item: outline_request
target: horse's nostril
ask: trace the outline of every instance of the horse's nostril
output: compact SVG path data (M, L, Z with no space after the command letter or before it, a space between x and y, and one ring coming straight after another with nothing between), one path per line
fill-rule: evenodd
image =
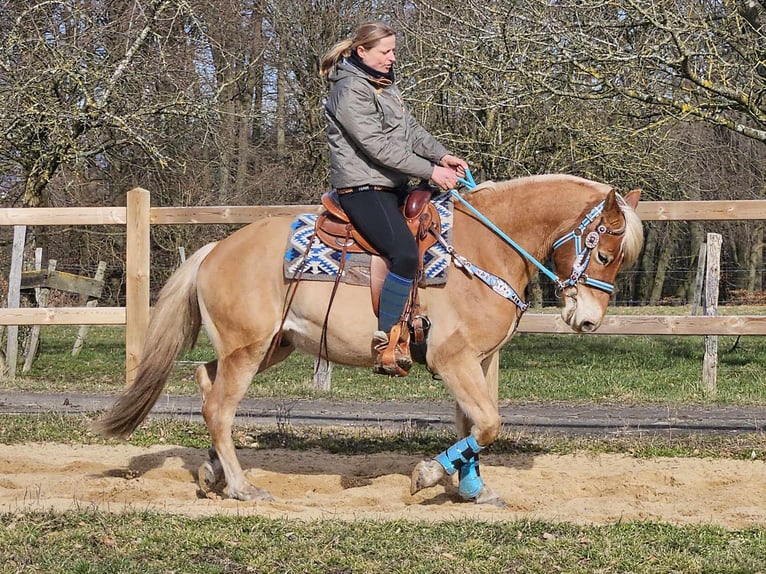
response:
M595 323L589 321L585 321L581 326L582 333L583 332L591 332L595 331L596 327L597 327Z

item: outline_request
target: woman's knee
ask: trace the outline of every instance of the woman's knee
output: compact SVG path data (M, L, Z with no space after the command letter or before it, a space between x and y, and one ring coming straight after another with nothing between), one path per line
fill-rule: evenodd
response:
M391 271L404 278L414 279L417 273L419 265L417 247L416 245L414 250L401 250L390 255L391 267Z

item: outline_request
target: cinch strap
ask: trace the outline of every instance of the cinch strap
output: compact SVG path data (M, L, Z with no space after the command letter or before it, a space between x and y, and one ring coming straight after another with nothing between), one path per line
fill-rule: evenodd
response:
M434 458L444 469L448 475L452 475L471 461L483 449L472 435L469 436L457 442ZM476 458L477 463L478 465L478 458Z

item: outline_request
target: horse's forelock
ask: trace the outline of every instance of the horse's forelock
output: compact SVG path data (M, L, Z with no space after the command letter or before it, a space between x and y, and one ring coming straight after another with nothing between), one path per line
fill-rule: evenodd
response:
M629 267L636 261L643 247L644 238L642 222L636 212L619 194L616 195L619 206L625 220L625 232L622 243L622 251L624 255L624 266Z

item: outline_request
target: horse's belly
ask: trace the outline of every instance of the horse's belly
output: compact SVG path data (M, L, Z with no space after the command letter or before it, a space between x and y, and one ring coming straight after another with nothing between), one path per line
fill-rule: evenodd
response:
M332 362L354 366L367 366L373 364L372 336L377 327L377 319L373 313L369 288L352 286L341 284L332 297L333 285L319 282L302 282L299 287L284 326L285 339L297 349L309 354L328 356Z

